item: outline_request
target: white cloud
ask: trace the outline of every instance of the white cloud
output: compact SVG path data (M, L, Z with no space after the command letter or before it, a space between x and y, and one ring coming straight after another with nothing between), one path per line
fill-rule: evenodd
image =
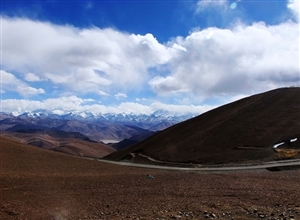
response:
M299 1L295 0L289 0L287 8L288 7L294 15L295 19L299 22L299 12L300 14L299 10L300 4L299 6Z
M161 95L172 93L182 92L186 92L190 89L186 88L188 87L184 88L184 87L177 79L172 76L162 77L159 76L155 77L149 81L149 85L151 86L152 90Z
M18 87L17 85L16 91L23 96L28 96L37 94L41 94L45 93L44 89L38 88L38 89L24 85L19 85Z
M45 109L58 109L69 110L76 109L80 108L81 105L85 103L85 102L83 99L79 98L76 96L69 96L67 97L53 98L43 101L43 105L45 106Z
M123 98L127 98L127 95L123 93L119 93L115 94L115 97L118 99Z
M110 95L100 90L99 92L98 90L98 95L103 96L108 96Z
M107 92L116 90L123 91L142 88L142 84L146 82L149 77L146 69L166 62L170 59L170 55L166 47L158 42L152 34L138 35L123 33L109 28L105 29L100 29L95 27L88 29L81 29L69 26L60 26L45 22L34 21L27 19L2 17L2 38L3 46L2 50L3 60L3 69L8 69L23 74L35 72L35 75L30 74L25 76L28 80L47 79L54 84L73 92L82 93L102 91Z
M45 109L45 107L42 102L38 101L22 99L21 100L17 99L4 99L6 100L1 100L2 109L0 109L4 112L11 112L17 115L23 113L27 111L31 111L37 109Z
M179 114L191 113L198 114L202 113L216 107L217 106L203 105L196 106L192 105L176 105L166 104L159 102L154 102L149 105L143 105L138 103L132 102L123 102L116 106L109 106L97 104L88 104L92 100L87 100L79 98L75 96L68 96L64 97L49 99L42 101L36 101L23 99L19 100L15 99L10 99L2 100L2 110L5 112L13 112L17 115L28 111L32 111L36 109L45 109L56 112L58 114L62 114L69 111L90 111L96 113L126 113L145 114L149 115L153 113L158 110L164 110L173 112Z
M133 113L146 114L150 115L149 114L153 113L150 108L149 106L143 105L138 103L130 102L123 102L125 103L121 103L118 107L116 107L118 112L120 113L124 112L125 113Z
M181 105L167 104L159 102L155 102L150 105L150 107L153 113L154 112L158 110L165 110L174 112L178 114L192 113L196 114L200 114L210 110L217 107L218 106L212 105L197 105L199 106L191 105Z
M216 7L220 9L221 8L226 8L228 3L227 0L201 0L197 2L197 3L196 13L199 13L210 7Z
M232 29L207 28L201 31L195 31L185 38L176 38L173 43L179 45L186 49L186 52L176 53L168 63L170 74L162 76L157 76L150 80L149 84L158 95L171 95L179 91L186 91L199 96L199 100L203 100L212 95L219 95L226 94L230 95L243 94L251 94L284 86L296 86L300 84L299 65L299 24L290 21L278 25L268 26L263 23L255 23L249 26L238 24ZM210 38L206 38L209 34Z
M26 75L25 73L24 79L27 81L31 82L38 81L42 81L40 77L33 73L27 73Z
M2 79L1 83L3 91L13 91L18 93L23 96L28 96L45 93L45 91L41 88L36 89L28 85L24 82L16 78L14 75L3 70L0 70L1 78Z
M200 13L208 9L212 8L217 9L219 13L222 11L227 10L228 6L228 1L226 0L201 0L197 2L197 4L195 13Z
M121 99L134 92L139 93L142 89L151 90L157 94L158 100L161 96L175 100L182 96L191 98L177 103L200 103L210 97L227 97L227 101L234 97L243 96L283 86L300 86L299 61L299 18L276 25L267 25L261 22L246 25L240 22L227 29L222 29L213 27L201 30L196 28L186 37L177 36L164 44L159 43L152 34L140 35L124 33L111 28L101 29L95 27L87 29L81 29L67 25L63 26L21 18L14 18L2 17L2 69L8 71L5 77L2 92L16 91L25 96L44 93L43 88L34 88L19 79L22 77L29 82L43 81L53 84L47 86L55 88L63 94L72 94L79 98L81 94L92 93L102 96L109 96ZM228 1L198 1L198 10L212 6L228 7ZM299 16L299 2L290 0L287 6L295 15ZM116 108L104 107L100 105L89 105L91 109L102 111L117 111ZM65 100L62 106L79 106L83 104ZM148 101L152 99L151 95L147 94Z

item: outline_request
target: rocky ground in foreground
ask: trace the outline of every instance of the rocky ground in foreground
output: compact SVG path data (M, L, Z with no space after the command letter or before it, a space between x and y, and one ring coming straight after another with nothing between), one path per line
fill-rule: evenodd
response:
M300 170L295 170L272 172L265 170L230 172L188 172L156 170L137 168L116 165L64 155L57 153L26 146L21 147L17 144L1 138L1 156L0 183L1 188L0 219L98 219L235 219L300 219ZM151 174L155 179L146 179L147 174Z
M84 172L73 170L66 173L56 172L49 174L32 175L28 173L23 175L1 175L1 184L2 186L0 219L6 219L300 219L299 179L299 171L287 171L281 172L255 171L224 173L197 173L162 171L113 166L95 162L100 171ZM148 172L153 175L154 179L145 179Z

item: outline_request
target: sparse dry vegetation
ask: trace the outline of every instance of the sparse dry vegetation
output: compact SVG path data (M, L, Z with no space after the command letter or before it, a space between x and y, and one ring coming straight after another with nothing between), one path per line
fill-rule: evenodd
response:
M298 159L300 155L300 150L298 149L274 149L274 150L276 153L274 157L275 160L279 160L294 159Z

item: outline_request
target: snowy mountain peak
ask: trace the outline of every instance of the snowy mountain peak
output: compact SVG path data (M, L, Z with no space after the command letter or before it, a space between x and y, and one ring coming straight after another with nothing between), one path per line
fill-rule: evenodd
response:
M96 122L111 122L120 124L125 125L136 126L147 129L162 123L162 124L168 125L175 124L179 122L183 121L195 116L191 114L181 115L172 115L171 112L164 110L159 110L150 115L142 114L136 114L132 113L128 114L124 113L94 113L90 111L69 111L67 112L59 109L51 111L42 109L38 109L33 111L22 113L24 114L14 115L14 116L22 118L52 119L69 120L85 121Z

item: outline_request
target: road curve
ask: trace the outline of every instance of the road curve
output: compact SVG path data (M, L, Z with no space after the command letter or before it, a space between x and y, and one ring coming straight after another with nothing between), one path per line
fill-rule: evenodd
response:
M98 161L115 164L136 167L152 169L172 170L187 171L230 171L247 170L262 169L278 167L296 166L300 166L300 159L294 160L289 160L279 161L269 162L258 164L241 164L230 166L225 166L227 165L222 166L218 165L219 166L209 166L201 167L201 165L198 165L198 167L179 167L158 165L146 164L135 163L120 161L114 161L99 159L97 159ZM197 166L196 163L195 166Z

